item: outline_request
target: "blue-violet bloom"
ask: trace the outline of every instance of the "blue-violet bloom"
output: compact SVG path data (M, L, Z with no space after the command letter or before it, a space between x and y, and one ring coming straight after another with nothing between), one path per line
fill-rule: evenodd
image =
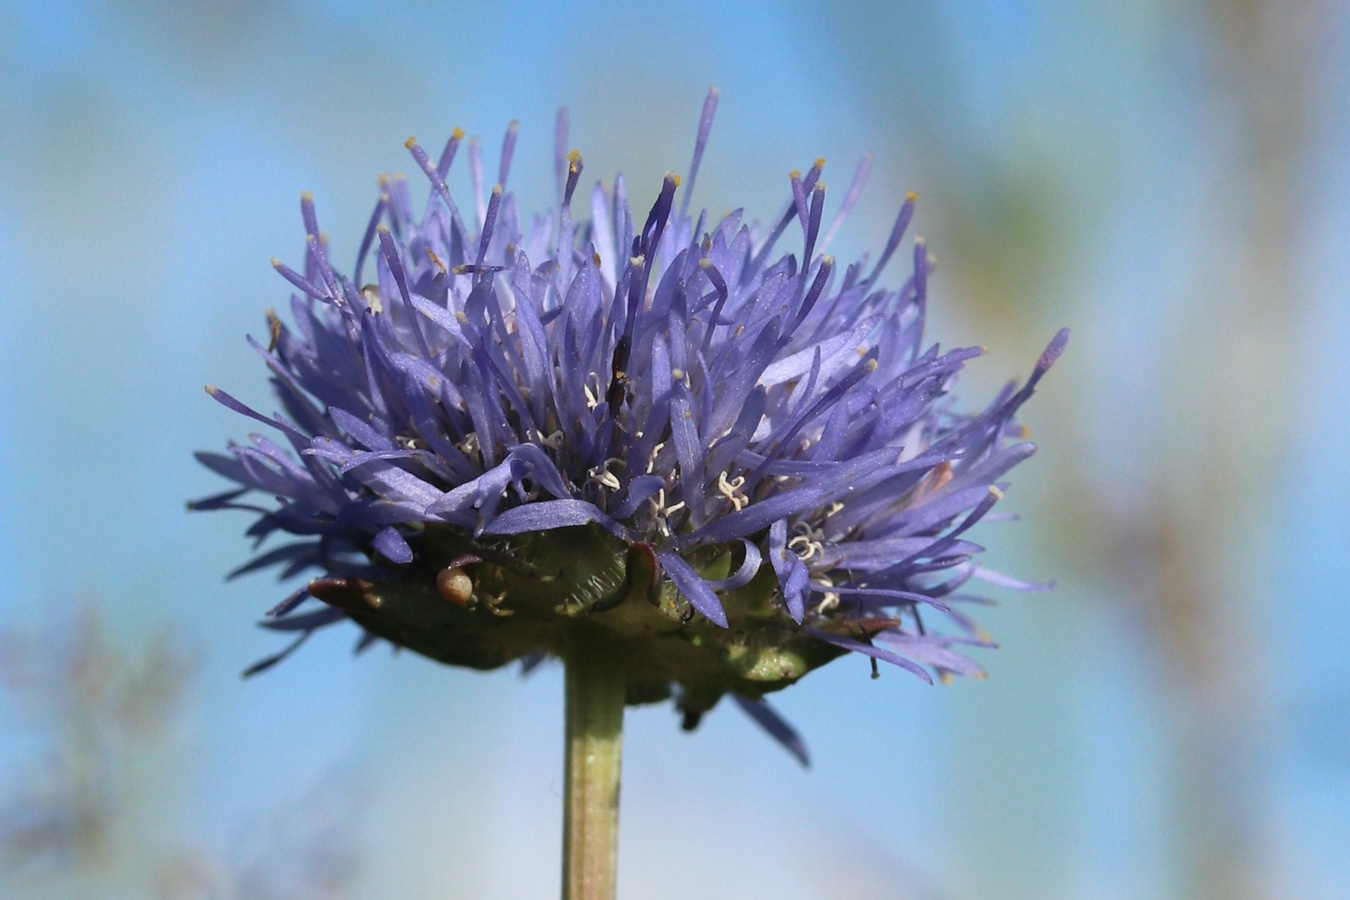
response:
M790 176L791 199L766 230L746 223L740 209L715 222L687 210L718 97L714 89L705 102L688 179L667 175L645 219L635 219L621 176L577 204L582 157L566 151L566 113L556 128L558 201L548 214L525 221L506 185L517 135L514 122L505 139L495 186L485 193L476 141L468 144L476 197L462 210L445 184L464 135L457 129L436 161L412 139L406 144L432 189L420 216L402 179L384 182L349 278L333 266L309 196L301 199L307 246L300 268L272 263L292 287L291 327L269 312L269 340L250 343L267 365L283 412L267 417L212 386L213 398L270 429L199 460L239 487L193 504L196 509L245 509L258 517L247 533L259 543L279 531L297 538L260 552L235 574L276 566L284 578L310 569L321 573L268 612L265 626L298 635L293 645L250 670L266 669L318 629L349 619L362 629L358 650L381 638L448 664L490 669L518 659L529 665L598 628L624 653L629 703L674 699L689 728L726 693L803 760L801 741L761 698L849 651L904 668L924 680L983 674L958 648L992 644L960 607L970 578L1032 588L979 567L967 532L1003 497L1005 473L1035 450L1013 416L1062 350L1068 330L1057 334L1023 386L1010 385L979 414L960 413L946 395L954 374L982 351L922 345L931 260L921 239L913 243L912 272L897 290L880 286L915 209L908 197L879 256L841 268L824 249L856 200L868 170L865 158L828 226L821 162Z

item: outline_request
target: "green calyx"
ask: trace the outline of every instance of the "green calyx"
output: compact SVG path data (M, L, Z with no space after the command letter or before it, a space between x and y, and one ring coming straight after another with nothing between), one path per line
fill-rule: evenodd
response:
M765 564L748 584L719 594L730 625L725 629L703 618L662 574L652 546L643 543L627 544L597 526L586 525L515 536L474 540L450 528L428 527L423 535L419 562L400 569L398 577L384 580L330 577L314 579L309 588L311 595L342 610L365 629L400 646L444 663L485 670L538 654L558 656L577 641L603 640L624 658L628 704L665 700L678 685L681 709L695 717L710 708L728 691L753 698L784 687L844 652L805 633L785 612L773 570ZM700 547L688 554L687 561L708 580L724 579L742 563L740 543L726 547Z

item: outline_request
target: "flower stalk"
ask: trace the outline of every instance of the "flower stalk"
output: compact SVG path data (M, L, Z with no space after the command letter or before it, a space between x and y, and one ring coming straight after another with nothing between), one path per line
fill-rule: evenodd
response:
M625 682L622 647L589 630L579 635L564 655L566 743L563 854L563 900L611 900L616 896L618 822Z

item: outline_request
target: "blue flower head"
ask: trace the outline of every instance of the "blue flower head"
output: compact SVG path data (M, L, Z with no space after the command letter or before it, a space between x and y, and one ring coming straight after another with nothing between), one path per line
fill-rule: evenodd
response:
M293 538L257 554L240 572L277 566L284 578L310 569L320 574L267 613L266 627L298 633L296 644L253 668L270 666L316 630L349 619L362 629L360 649L381 638L445 663L484 669L561 653L571 641L606 639L624 656L629 702L674 698L689 728L726 693L799 754L801 745L761 698L850 650L907 669L924 681L983 672L956 649L990 644L960 608L969 579L1008 581L979 567L967 531L1002 499L1005 473L1035 450L1013 417L1067 342L1067 330L1055 337L1024 386L1011 385L976 415L954 408L947 386L977 348L946 351L922 344L931 260L921 239L913 243L912 272L896 290L881 283L915 209L908 197L878 258L840 267L824 250L862 188L866 161L827 226L822 161L791 177L791 199L766 230L746 222L740 209L717 221L687 211L718 97L714 88L705 103L688 180L668 174L645 218L635 218L622 178L576 198L583 160L566 149L566 118L558 118L557 204L526 223L507 184L516 127L506 134L495 186L484 192L476 142L469 143L476 198L461 209L445 182L464 135L457 129L436 161L411 139L407 146L432 188L420 215L403 180L385 182L349 278L333 266L308 195L301 202L307 246L300 268L272 263L293 288L290 327L269 312L269 341L249 341L268 367L282 411L269 418L211 386L214 399L268 427L225 454L199 453L201 462L239 486L194 507L246 509L257 518L247 533L260 543L278 532Z

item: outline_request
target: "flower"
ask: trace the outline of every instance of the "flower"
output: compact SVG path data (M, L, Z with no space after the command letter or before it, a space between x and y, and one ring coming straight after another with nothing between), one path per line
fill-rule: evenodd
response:
M298 539L259 553L235 574L276 566L284 578L309 569L322 573L267 613L266 627L299 634L294 644L250 670L272 665L319 628L350 619L363 630L358 650L381 638L449 664L488 669L559 653L567 642L604 634L624 654L629 703L674 698L689 728L726 693L800 756L800 741L761 698L851 650L905 669L925 680L983 673L956 649L992 644L959 608L971 577L1010 583L973 562L980 548L964 536L1003 497L1003 475L1035 450L1013 417L1066 343L1062 330L1021 388L1011 385L977 415L958 412L945 391L976 348L941 351L922 344L931 260L922 240L914 240L912 273L897 291L880 285L914 212L914 195L905 200L880 256L841 268L824 250L866 180L866 159L827 229L822 161L790 176L791 202L764 233L736 211L717 221L688 215L689 201L718 100L715 88L705 103L687 183L668 173L645 220L635 219L622 178L589 194L589 219L573 217L583 159L566 148L566 115L558 118L558 205L526 225L507 183L517 126L506 134L496 185L485 196L476 142L469 144L477 203L461 211L444 181L464 137L457 128L436 162L412 139L406 145L431 185L429 205L419 217L402 179L384 183L349 279L333 266L309 196L301 199L307 246L300 270L272 261L292 287L291 327L269 312L270 342L249 341L267 365L284 414L267 417L212 386L214 399L271 429L200 460L239 488L194 504L197 509L243 508L258 516L247 534L260 542L280 531ZM799 234L799 251L778 252L790 233ZM935 613L955 627L949 634L932 629Z

